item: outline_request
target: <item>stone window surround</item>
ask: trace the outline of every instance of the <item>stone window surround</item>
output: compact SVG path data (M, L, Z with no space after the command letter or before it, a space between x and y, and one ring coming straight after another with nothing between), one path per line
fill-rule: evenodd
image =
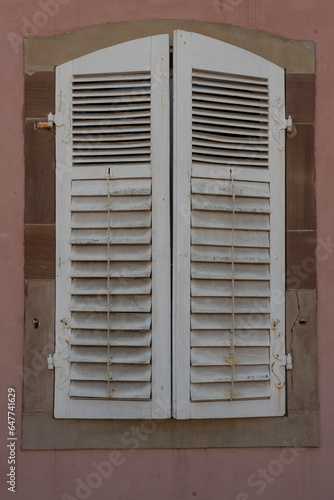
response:
M122 22L90 27L51 37L33 37L25 39L26 107L26 267L26 298L24 368L24 408L21 446L23 450L65 449L187 448L220 447L318 446L317 362L316 357L316 299L314 271L307 273L297 271L302 263L314 259L315 245L315 228L313 174L314 82L315 62L313 42L288 40L262 32L229 25L196 21L159 20ZM57 420L53 418L53 373L42 364L47 349L53 353L54 329L54 271L52 262L54 247L54 203L52 197L54 169L54 132L33 130L36 119L45 120L48 112L53 111L54 89L54 66L90 52L129 40L168 32L172 43L172 32L176 29L197 32L249 50L286 69L287 114L292 114L297 130L296 138L287 140L287 285L286 306L287 311L286 344L294 358L294 370L287 373L287 415L283 417L239 419L179 420L171 419L160 421L114 420ZM40 196L39 185L42 181L51 190ZM143 439L134 438L134 428L142 428ZM297 201L292 186L294 182L302 191ZM37 330L31 321L38 317L40 324Z

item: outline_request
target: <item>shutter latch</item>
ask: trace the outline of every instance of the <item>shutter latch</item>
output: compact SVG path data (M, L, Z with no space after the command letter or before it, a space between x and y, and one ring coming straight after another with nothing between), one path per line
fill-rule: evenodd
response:
M36 129L42 130L43 129L51 129L55 126L60 126L65 123L64 122L63 117L63 113L59 112L55 114L54 114L50 112L48 115L48 121L42 122L36 122Z
M281 366L286 366L287 371L288 370L292 370L293 369L292 356L290 353L286 355L281 355L282 361Z

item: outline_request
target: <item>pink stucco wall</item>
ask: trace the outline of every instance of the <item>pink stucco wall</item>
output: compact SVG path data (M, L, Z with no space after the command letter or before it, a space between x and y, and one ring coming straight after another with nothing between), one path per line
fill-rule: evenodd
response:
M14 498L25 500L88 498L96 500L183 500L195 497L202 500L235 499L242 500L260 498L274 500L331 500L334 496L334 404L332 394L334 340L332 319L334 284L334 256L318 264L318 333L319 345L320 448L300 450L283 454L281 449L236 449L123 451L111 475L99 480L100 485L96 488L93 461L99 463L108 459L109 451L39 452L20 452L17 448L17 490L15 494L7 491L6 481L8 448L6 448L6 396L8 387L15 387L17 391L17 435L20 436L20 413L22 381L17 367L22 364L23 348L23 230L24 184L23 87L23 46L19 43L14 51L6 35L10 32L21 34L25 17L30 20L47 0L0 0L0 88L1 102L0 139L1 143L0 222L0 276L1 342L0 415L1 499ZM38 28L38 35L51 35L91 25L124 20L173 18L203 20L229 23L262 30L295 39L310 39L316 41L317 71L316 127L316 181L318 238L334 238L334 170L333 166L334 150L334 95L333 91L334 71L334 0L224 0L220 3L231 6L222 18L218 0L54 0L59 6L59 12L42 28ZM261 483L256 475L269 468L269 483L265 478ZM80 481L91 484L92 488L75 490ZM247 483L252 474L253 487Z

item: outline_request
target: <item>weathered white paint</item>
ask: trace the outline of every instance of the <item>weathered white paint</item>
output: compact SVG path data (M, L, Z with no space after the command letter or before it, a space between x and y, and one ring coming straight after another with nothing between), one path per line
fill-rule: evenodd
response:
M66 130L57 127L57 312L56 317L57 353L55 416L59 418L167 418L170 414L170 300L169 213L169 108L168 100L169 40L163 35L130 42L96 52L57 67L57 93L61 115L67 117ZM66 342L70 347L62 358L60 350L63 335ZM62 367L68 375L64 380Z
M284 291L284 160L281 149L283 139L272 140L269 127L275 105L284 115L284 71L265 60L238 48L200 35L177 31L175 35L174 98L175 129L174 160L174 281L175 285L174 296L174 413L177 418L221 418L284 415L284 374L279 353L284 353L284 329L277 335L276 326L272 329L273 319L284 327L284 304L273 304L274 292ZM270 370L276 356L277 372Z

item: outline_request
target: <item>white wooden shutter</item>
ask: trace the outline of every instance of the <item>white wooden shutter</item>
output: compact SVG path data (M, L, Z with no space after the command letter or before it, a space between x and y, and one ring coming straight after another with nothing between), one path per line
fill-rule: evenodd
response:
M56 155L57 159L56 176L56 270L56 366L55 416L59 418L165 418L170 416L170 274L169 215L169 41L166 35L132 41L95 52L59 66L56 71Z
M174 346L173 405L175 418L216 418L284 415L285 410L284 329L284 268L284 131L279 128L279 119L284 116L284 70L249 52L205 36L177 31L174 38L174 265L173 338Z

